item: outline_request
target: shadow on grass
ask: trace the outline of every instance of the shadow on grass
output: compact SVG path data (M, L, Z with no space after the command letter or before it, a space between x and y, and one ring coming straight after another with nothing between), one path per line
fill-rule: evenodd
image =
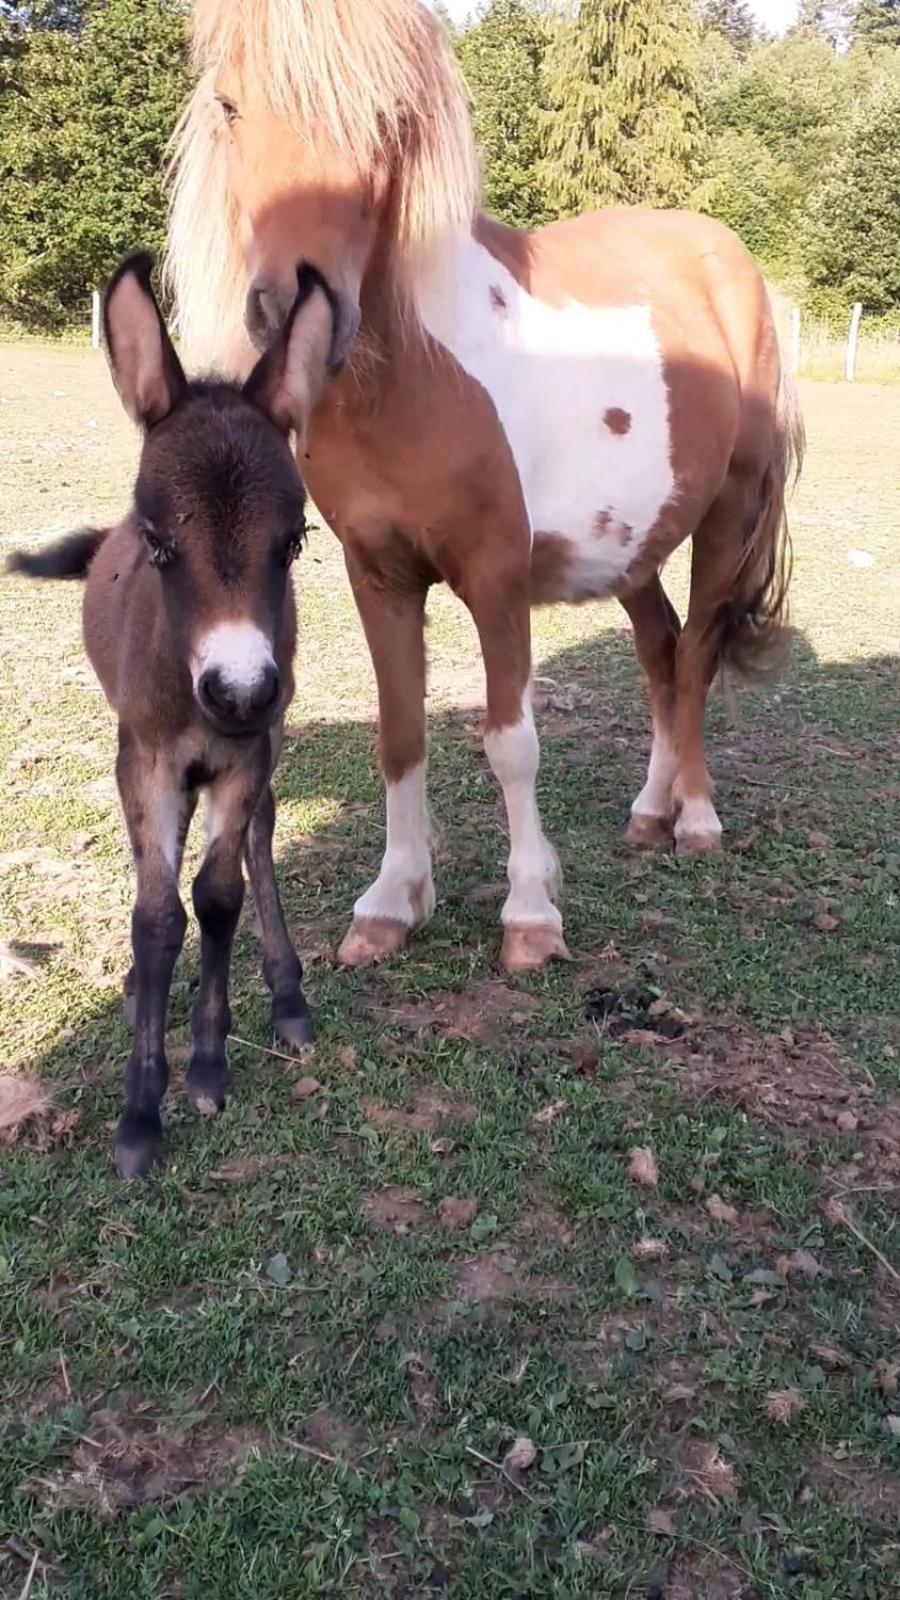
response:
M631 800L642 784L648 746L647 721L629 633L604 633L541 664L537 713L542 741L540 796L545 828L559 850L566 880L563 906L570 946L584 964L611 943L635 964L666 942L646 929L656 914L670 923L668 961L678 964L677 1003L749 1014L770 1026L810 1020L839 1032L868 1018L876 1046L886 1038L893 917L897 891L898 742L900 683L896 659L886 656L850 664L821 664L801 636L781 681L740 695L736 720L720 694L712 696L708 746L728 847L722 857L693 863L630 854L620 840ZM309 723L288 738L276 782L283 810L328 800L333 819L281 849L278 866L286 912L307 970L305 987L322 1037L352 1040L362 1009L377 1013L378 996L464 984L495 969L504 892L505 834L500 795L481 752L481 712L476 708L431 716L430 790L438 831L436 917L392 967L369 972L337 972L331 958L357 896L376 874L384 842L382 791L374 760L376 729L370 720ZM79 1020L32 1067L34 1074L80 1095L84 1135L107 1142L97 1125L116 1116L128 1039L115 991L107 1001ZM236 1094L247 1101L271 1032L248 896L233 968L234 1033L256 1050L235 1046ZM189 935L173 988L169 1028L185 1042L197 946ZM578 972L560 967L525 984L579 1020ZM777 896L779 881L787 882L803 913L784 916L772 936L755 942L751 926ZM828 942L810 935L810 913L823 897L841 903L842 935ZM127 925L122 925L122 969L127 965ZM173 1052L176 1078L185 1043Z

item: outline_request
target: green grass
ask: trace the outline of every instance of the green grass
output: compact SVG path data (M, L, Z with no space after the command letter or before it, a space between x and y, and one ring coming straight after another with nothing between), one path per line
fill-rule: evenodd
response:
M433 803L443 834L436 919L391 967L341 974L330 956L384 843L371 676L334 540L321 530L299 565L298 695L278 784L280 874L320 1033L313 1059L295 1064L273 1055L249 916L236 953L232 1102L217 1123L197 1123L179 1097L197 946L189 943L172 998L168 1168L145 1187L122 1187L111 1174L110 1146L128 1040L117 995L126 956L130 887L112 783L113 725L82 661L76 589L0 583L1 936L35 968L0 982L0 1063L55 1087L55 1108L0 1151L0 1594L19 1596L37 1553L30 1594L88 1600L446 1594L472 1600L575 1596L880 1600L899 1592L897 1397L889 1367L900 1360L897 1281L872 1252L900 1268L900 1029L898 1025L898 560L897 391L805 387L811 457L795 513L797 649L780 685L711 707L711 752L730 846L716 861L632 857L619 838L647 753L646 727L630 642L615 608L547 611L535 619L537 670L566 691L543 715L542 809L566 869L565 920L574 962L525 981L496 975L503 868L502 808L478 746L480 678L470 622L447 594L434 594L430 626ZM6 457L2 547L122 509L136 447L90 352L4 348L0 419ZM657 994L688 1017L681 1039L652 1041L653 1016L604 1029L585 1019L585 994L598 987ZM401 1114L437 1085L450 1109L440 1126L416 1130ZM513 1482L499 1467L517 1435L533 1440L537 1459ZM659 1185L643 1188L628 1175L634 1146L653 1149ZM804 1405L787 1424L767 1415L772 1391L796 1391ZM445 1229L438 1207L449 1197L476 1203L466 1227ZM671 592L683 603L685 563L671 564ZM301 1100L292 1091L304 1074L319 1086ZM713 1194L736 1214L709 1214Z

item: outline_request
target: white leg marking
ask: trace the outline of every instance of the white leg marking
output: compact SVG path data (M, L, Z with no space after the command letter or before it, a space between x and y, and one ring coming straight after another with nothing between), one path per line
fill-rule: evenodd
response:
M258 627L248 622L228 622L218 624L199 640L191 659L192 678L195 692L203 672L216 669L227 687L240 699L248 699L268 669L275 665L270 641Z
M654 722L653 740L646 783L631 807L632 816L638 817L669 818L673 809L672 788L677 772L677 760L676 753L664 729Z
M487 758L503 792L509 825L510 851L508 862L509 894L501 914L502 923L522 926L549 925L561 932L562 919L552 900L558 889L559 871L556 855L543 833L535 797L535 781L539 764L539 747L529 695L523 699L520 721L512 727L486 733L484 742Z
M182 808L180 797L169 790L159 796L157 815L157 837L160 850L176 879L179 875L184 840L182 834Z
M435 904L435 894L432 876L426 791L426 763L422 762L409 770L398 782L386 784L387 843L378 878L354 905L354 917L392 920L410 928L420 926L432 916Z
M688 798L684 801L674 829L676 841L693 835L710 836L716 841L720 840L722 835L722 826L711 800L705 797Z

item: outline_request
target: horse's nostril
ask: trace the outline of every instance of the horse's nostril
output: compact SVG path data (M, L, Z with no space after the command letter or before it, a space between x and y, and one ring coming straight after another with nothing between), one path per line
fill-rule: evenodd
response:
M263 280L253 282L249 288L245 305L245 325L251 338L256 345L263 348L267 347L278 334L285 319L277 287Z
M280 686L279 674L275 666L271 665L265 668L262 676L255 687L250 698L251 709L255 712L262 712L270 710L275 703L278 697Z
M235 697L221 676L218 670L213 668L202 672L198 686L201 701L218 716L233 717L237 708Z

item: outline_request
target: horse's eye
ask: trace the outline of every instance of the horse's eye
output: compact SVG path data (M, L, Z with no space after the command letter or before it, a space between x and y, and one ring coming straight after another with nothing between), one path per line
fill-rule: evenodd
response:
M238 111L236 105L225 97L218 96L218 101L222 109L223 115L226 122L230 127L238 117Z

